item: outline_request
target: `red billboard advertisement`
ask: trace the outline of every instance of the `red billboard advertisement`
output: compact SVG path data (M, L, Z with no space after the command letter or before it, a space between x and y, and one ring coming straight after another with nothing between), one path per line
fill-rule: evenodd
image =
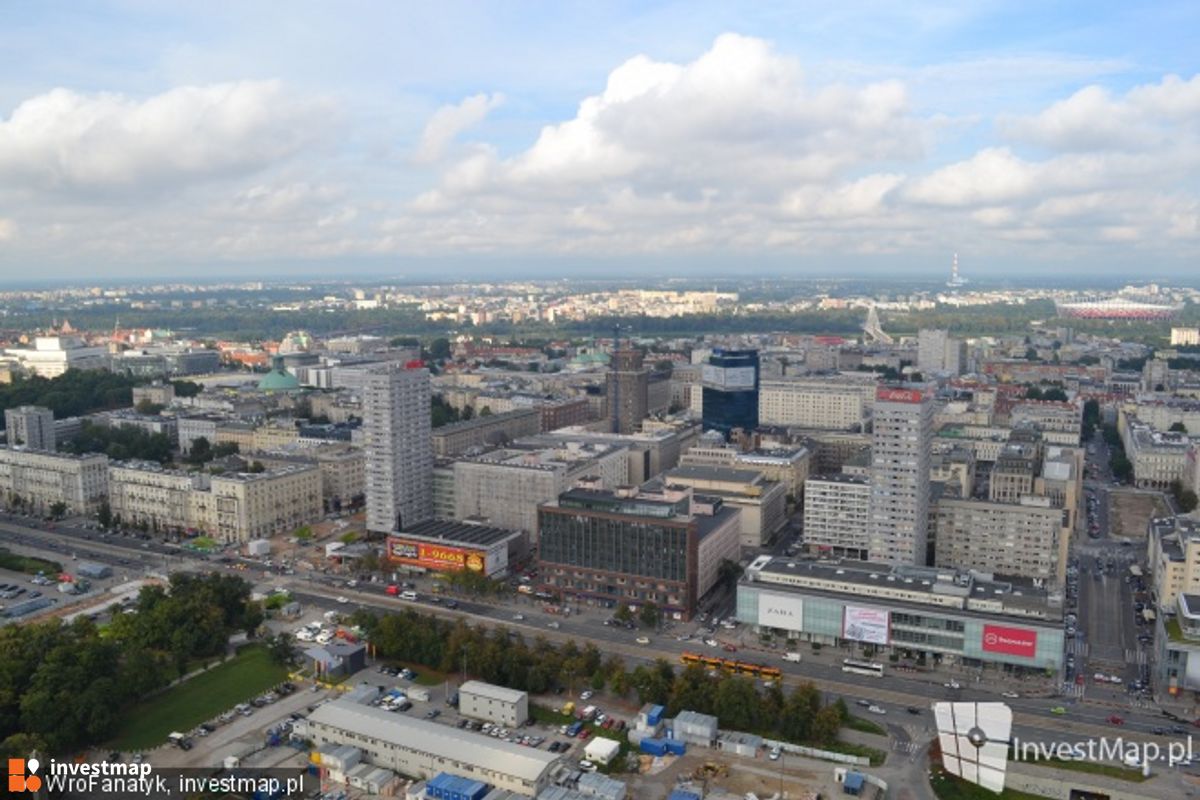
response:
M982 651L1028 658L1033 658L1035 654L1037 641L1037 632L1033 630L986 624L983 626L982 645Z
M883 402L897 402L918 404L922 402L924 395L923 391L918 389L904 389L884 387L878 387L876 394L876 400Z
M439 545L415 541L399 537L389 537L388 554L391 560L411 566L416 566L437 571L460 571L465 569L476 572L485 572L487 554L483 551L445 545Z

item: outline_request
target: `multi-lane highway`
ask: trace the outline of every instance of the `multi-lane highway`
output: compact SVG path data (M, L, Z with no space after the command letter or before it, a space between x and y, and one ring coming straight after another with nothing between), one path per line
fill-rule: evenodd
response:
M385 594L384 584L368 584L350 589L343 578L321 574L279 575L264 573L260 563L236 559L227 565L169 544L114 535L103 538L97 532L62 524L53 531L28 527L25 520L0 519L0 542L49 553L63 560L72 557L103 562L128 571L131 578L147 572L181 569L210 569L235 570L240 561L250 568L238 573L291 590L303 604L321 610L362 607L385 611L411 605ZM812 680L826 693L870 701L887 710L887 721L906 727L911 734L930 733L929 703L939 700L980 701L1000 700L1001 687L970 683L959 689L948 688L929 676L908 675L891 671L883 678L841 672L838 666L809 659L797 664L782 661L779 651L741 651L737 657L779 664L785 675L785 685ZM503 626L555 640L595 641L604 651L620 654L632 665L662 657L677 663L683 650L710 650L699 637L681 641L682 630L652 637L650 645L636 644L637 633L604 625L600 615L550 616L535 605L483 604L462 598L454 611L428 602L417 603L423 612L447 617L466 617L477 623ZM1153 736L1153 729L1173 726L1153 709L1130 709L1117 712L1111 707L1063 697L1031 697L1003 698L1014 708L1017 734L1027 740L1122 734L1167 740L1171 735ZM1125 722L1119 729L1105 721L1118 712ZM1059 716L1051 711L1061 706L1067 712ZM519 612L524 620L512 619ZM548 627L553 620L559 628Z

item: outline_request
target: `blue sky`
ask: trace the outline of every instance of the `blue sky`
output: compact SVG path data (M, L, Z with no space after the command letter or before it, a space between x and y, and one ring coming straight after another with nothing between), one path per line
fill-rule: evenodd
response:
M1200 256L1200 6L1193 3L437 3L162 3L132 2L0 5L0 279L35 269L49 276L229 274L255 271L496 274L541 271L557 274L750 272L836 275L874 271L920 274L943 269L954 250L977 275L1045 272L1165 275L1187 272Z

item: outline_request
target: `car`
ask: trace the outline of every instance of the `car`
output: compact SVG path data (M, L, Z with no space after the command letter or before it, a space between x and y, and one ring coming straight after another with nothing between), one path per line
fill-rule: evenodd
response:
M1002 697L1010 699L1016 699L1020 697L1019 693L1012 691L1006 691L1001 694Z
M1113 725L1123 725L1125 721L1123 718L1117 715L1111 715L1105 719L1107 722Z
M347 604L350 600L344 596L338 596L335 601L340 604Z
M512 621L522 621L526 618L522 613L517 613L512 616Z
M1161 727L1156 727L1151 730L1154 735L1166 735L1167 731Z
M1051 714L1060 715L1064 715L1067 713L1065 707L1061 706L1055 706L1049 709Z
M768 757L771 761L778 760L781 756L781 752L780 748L776 747L769 751Z
M557 630L561 627L560 623L555 620L546 624L548 628Z
M863 699L855 700L856 705L865 708L869 707L871 704L871 702Z
M591 699L595 694L590 690L584 690L580 695L580 700L585 702Z
M592 731L586 728L584 728L579 731L578 736L579 740L584 740L588 739L591 735Z
M710 647L720 647L719 643L716 639L708 638L704 640L705 644Z
M728 644L723 645L723 651L732 653L737 651L736 645Z
M450 599L446 604L447 609L456 609L460 606L456 600Z
M907 713L914 715L919 715L922 713L920 709L915 707L910 706L906 708Z
M650 644L650 639L645 636L637 637L636 642L641 645L646 645Z
M951 681L944 683L944 687L949 689L956 690L963 688L957 681L951 680Z
M592 762L585 760L579 761L579 769L585 772L594 772L598 769Z
M425 715L425 719L434 719L441 715L441 711L435 708L429 710Z
M884 715L887 713L886 710L879 706L875 705L870 705L867 709L868 712L879 715Z

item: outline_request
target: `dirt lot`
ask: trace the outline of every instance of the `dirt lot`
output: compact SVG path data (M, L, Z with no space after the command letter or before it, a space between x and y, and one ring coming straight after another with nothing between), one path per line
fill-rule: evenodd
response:
M1147 531L1147 523L1152 517L1165 516L1168 510L1161 496L1156 493L1124 491L1109 491L1110 504L1109 513L1111 528L1110 535L1137 538L1145 538Z
M833 764L788 755L780 761L770 761L764 755L757 758L740 757L717 751L698 749L680 757L670 759L664 768L661 763L651 767L651 772L639 775L627 773L616 776L628 783L630 797L664 797L677 786L690 781L695 788L703 788L706 795L722 791L731 796L744 797L746 793L753 792L763 798L770 797L782 789L790 800L799 800L812 797L819 792L827 798L842 793L833 778ZM705 765L714 765L716 769L705 770Z

